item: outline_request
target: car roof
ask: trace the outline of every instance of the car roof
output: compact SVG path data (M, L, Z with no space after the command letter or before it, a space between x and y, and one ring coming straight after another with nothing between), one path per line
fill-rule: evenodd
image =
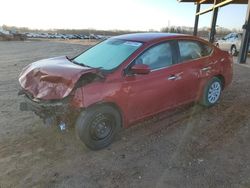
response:
M112 37L112 38L125 40L141 42L152 42L157 40L178 38L187 37L194 38L193 36L189 35L180 34L174 33L162 33L159 32L155 33L137 33L121 35L114 37Z

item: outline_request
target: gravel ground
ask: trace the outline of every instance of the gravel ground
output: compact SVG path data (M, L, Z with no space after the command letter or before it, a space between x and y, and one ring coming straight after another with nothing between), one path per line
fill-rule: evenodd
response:
M62 55L72 56L87 48L79 44L61 43L42 41L27 41L25 42L0 42L0 171L0 187L61 187L141 187L145 188L160 187L177 187L204 188L209 187L228 188L233 187L246 188L250 187L250 90L250 67L246 66L234 65L234 79L232 85L224 91L222 98L219 104L209 109L205 109L197 105L191 105L169 112L162 113L121 132L111 146L101 151L90 151L76 138L74 129L61 133L57 127L45 127L40 119L30 112L20 112L18 106L21 99L17 94L19 87L17 79L22 68L26 65L39 59Z

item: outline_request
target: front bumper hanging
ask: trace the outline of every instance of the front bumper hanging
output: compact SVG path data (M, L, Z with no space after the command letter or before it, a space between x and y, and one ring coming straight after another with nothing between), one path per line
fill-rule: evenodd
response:
M30 94L23 90L20 90L18 94L23 96L23 101L21 102L19 107L21 111L29 111L33 112L42 119L43 119L44 123L48 125L51 124L55 123L59 124L60 122L64 122L68 124L70 122L75 119L76 115L80 112L76 109L74 107L70 106L70 96L63 99L57 100L53 100L45 101L37 99L34 99Z

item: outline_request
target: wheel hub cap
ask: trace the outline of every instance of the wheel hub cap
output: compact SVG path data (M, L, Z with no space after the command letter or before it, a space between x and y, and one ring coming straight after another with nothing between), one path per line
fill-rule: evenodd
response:
M94 139L98 140L106 138L112 131L112 122L109 118L102 114L98 116L97 119L96 119L92 122L91 129L91 135Z
M219 82L213 82L208 91L208 101L213 104L213 103L217 102L220 96L221 92L221 86Z

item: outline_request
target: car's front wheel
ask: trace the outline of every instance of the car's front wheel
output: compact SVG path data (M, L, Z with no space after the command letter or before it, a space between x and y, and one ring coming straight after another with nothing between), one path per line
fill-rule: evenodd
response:
M207 83L204 89L203 94L201 101L201 104L204 106L208 107L212 106L216 104L220 98L222 90L222 84L221 80L218 77L214 77Z
M98 150L106 147L112 143L115 134L121 126L121 120L120 113L114 108L110 106L101 105L103 106L99 106L93 107L82 112L80 114L77 120L76 125L76 130L79 137L84 143L87 147L93 150Z

